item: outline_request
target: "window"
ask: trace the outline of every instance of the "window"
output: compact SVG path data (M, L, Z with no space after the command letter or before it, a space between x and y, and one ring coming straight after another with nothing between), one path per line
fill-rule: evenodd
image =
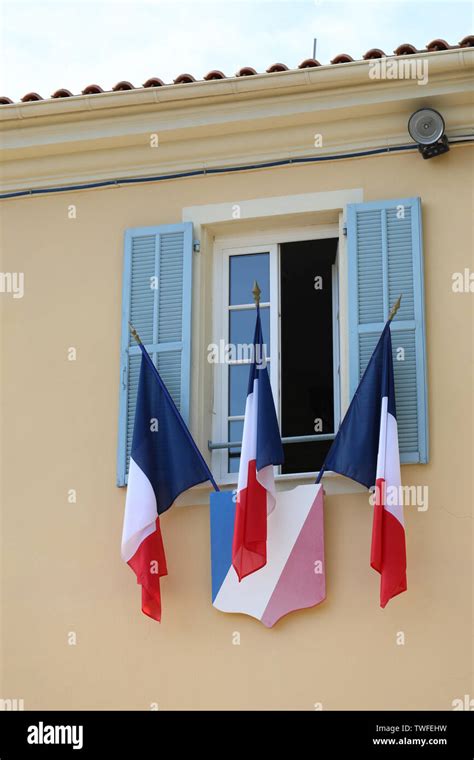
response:
M256 252L230 255L229 260L229 291L227 325L230 346L240 347L234 357L229 357L228 374L228 400L227 404L228 426L228 442L242 441L243 423L251 355L246 349L252 342L255 325L255 304L251 303L252 297L250 284L257 282L261 290L260 301L261 319L266 359L271 365L272 355L270 348L271 329L270 324L270 251ZM228 472L238 472L240 457L240 447L233 447L228 449Z
M239 468L240 448L237 444L242 440L243 423L255 319L255 306L252 294L253 285L256 280L261 290L260 303L262 327L270 377L285 450L285 464L278 470L282 474L316 472L323 462L339 423L338 346L337 311L337 258L338 238L334 237L294 241L264 246L225 248L218 254L222 257L221 280L217 287L221 289L223 308L214 336L226 347L227 353L215 367L215 381L220 387L220 410L219 441L214 444L214 461L218 477L225 481L234 478Z
M193 390L193 433L205 457L207 438L212 437L212 469L221 482L235 482L239 461L239 447L228 443L240 443L250 356L229 355L229 360L216 364L213 371L203 365L209 340L251 345L256 312L251 293L255 278L262 289L261 308L272 388L284 442L286 461L280 477L318 470L369 359L395 299L402 293L402 304L391 325L401 464L428 462L428 424L421 209L419 197L363 202L361 189L255 199L241 202L245 216L255 245L242 242L244 232L230 216L229 203L183 208L184 223L126 230L125 234L119 391L117 485L126 485L138 381L139 349L130 338L128 321L134 324L186 422L190 421L191 386ZM211 282L209 257L214 244L214 266L212 272L213 334L206 317L196 320L204 304L192 304L194 259L195 277L207 299ZM221 234L234 234L233 240L215 237L214 224L223 226ZM201 253L193 253L193 235L202 242ZM212 423L208 411L211 390L213 395ZM295 218L301 226L280 226ZM272 230L261 225L272 216ZM347 241L342 232L347 217Z

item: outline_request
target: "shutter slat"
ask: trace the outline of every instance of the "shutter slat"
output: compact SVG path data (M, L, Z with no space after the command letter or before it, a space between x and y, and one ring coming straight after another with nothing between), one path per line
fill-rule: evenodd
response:
M381 287L383 272L383 263L381 254L382 230L380 215L371 211L362 211L359 215L357 230L357 246L359 253L359 265L357 271L357 290L361 295L358 301L358 323L365 324L381 321L383 312L383 292Z
M412 218L411 207L403 206L399 209L388 209L386 214L387 224L388 272L388 291L389 303L394 303L401 292L403 295L401 305L396 317L397 321L414 319L415 307L414 290L412 240Z
M126 458L127 466L126 471L128 474L128 466L131 448L133 433L133 422L135 414L136 400L139 378L141 359L141 355L134 355L129 358L128 392L127 397L127 423Z
M180 341L182 336L182 318L181 320L183 297L182 287L183 277L183 233L179 233L160 237L160 270L159 293L159 305L158 342L163 343Z
M156 235L137 235L132 238L131 245L131 277L130 300L130 320L138 332L144 343L150 343L153 339L153 315L155 296L155 292L151 287L151 278L155 276L156 256ZM130 333L128 339L129 346L135 342Z

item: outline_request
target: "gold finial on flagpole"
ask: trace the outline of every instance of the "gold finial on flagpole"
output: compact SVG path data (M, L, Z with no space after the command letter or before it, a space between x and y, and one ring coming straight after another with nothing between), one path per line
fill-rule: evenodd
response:
M129 324L130 331L133 337L139 345L143 343L142 342L139 335L134 327L130 321Z
M394 305L393 305L389 315L389 321L391 321L395 316L400 306L401 301L402 297L402 293L400 295Z
M255 304L258 306L260 302L260 299L261 291L256 280L255 279L254 284L252 291L254 299Z

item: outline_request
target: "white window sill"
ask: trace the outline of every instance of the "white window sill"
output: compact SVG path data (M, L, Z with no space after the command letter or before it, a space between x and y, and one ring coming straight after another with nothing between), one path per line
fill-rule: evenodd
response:
M369 492L363 486L334 472L325 472L322 482L326 495L341 494L367 493L368 498ZM182 506L205 505L209 504L209 497L214 488L207 482L196 486L179 496L175 503L176 506ZM315 482L316 474L312 473L288 474L280 474L275 476L277 490L290 490L300 485ZM234 490L237 485L237 474L232 474L216 483L221 490Z

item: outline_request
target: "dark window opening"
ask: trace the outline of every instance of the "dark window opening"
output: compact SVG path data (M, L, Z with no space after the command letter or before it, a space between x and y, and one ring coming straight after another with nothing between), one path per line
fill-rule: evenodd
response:
M333 323L333 299L332 270L337 250L338 239L321 239L321 240L286 243L280 246L281 335L280 362L281 384L281 437L334 433ZM281 473L317 472L322 465L332 441L284 444L285 461Z

